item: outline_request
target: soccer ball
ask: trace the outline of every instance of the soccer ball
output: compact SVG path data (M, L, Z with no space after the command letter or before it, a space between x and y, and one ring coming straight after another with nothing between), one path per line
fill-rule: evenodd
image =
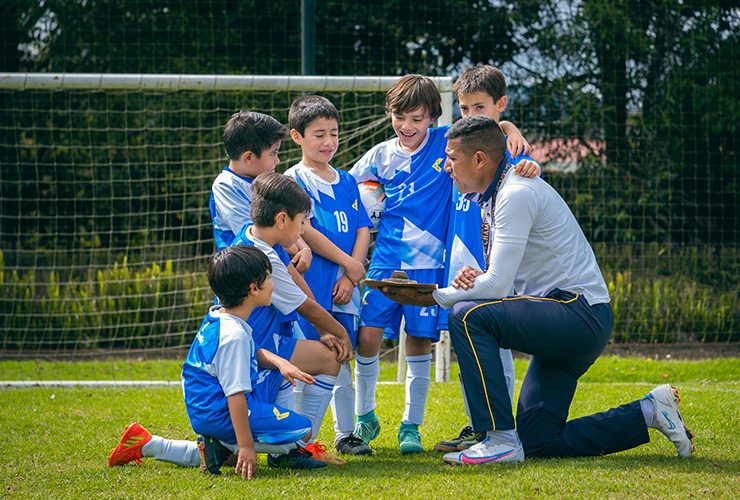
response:
M386 197L383 185L376 181L366 181L358 184L361 200L371 221L373 222L372 232L377 231L381 216L386 207Z

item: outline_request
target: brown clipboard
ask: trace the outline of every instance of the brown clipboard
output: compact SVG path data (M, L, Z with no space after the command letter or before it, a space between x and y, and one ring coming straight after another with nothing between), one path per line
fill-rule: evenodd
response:
M390 278L386 278L382 280L373 280L369 279L364 282L367 287L371 289L378 290L383 287L394 287L410 289L414 289L420 293L429 293L438 288L437 285L433 283L418 283L412 280L409 280L405 272L401 271L395 271Z

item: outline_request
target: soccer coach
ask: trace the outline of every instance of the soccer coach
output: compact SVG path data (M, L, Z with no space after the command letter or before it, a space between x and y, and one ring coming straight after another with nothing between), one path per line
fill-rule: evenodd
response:
M492 237L485 243L488 269L478 270L467 266L459 271L451 286L425 294L391 285L383 290L387 297L401 303L425 306L437 304L450 309L449 332L458 358L475 431L487 431L487 439L465 451L445 454L444 461L459 464L520 461L527 457L565 457L601 455L629 449L649 441L647 426L658 428L675 444L681 456L691 456L691 436L679 412L677 394L668 384L656 388L645 398L596 414L568 421L568 413L579 379L600 355L611 335L613 320L608 291L592 249L569 208L555 190L540 178L517 177L505 157L506 141L496 121L483 115L461 119L448 130L445 168L461 193L477 194L477 202L492 230ZM501 346L533 355L520 392L515 423L498 352Z

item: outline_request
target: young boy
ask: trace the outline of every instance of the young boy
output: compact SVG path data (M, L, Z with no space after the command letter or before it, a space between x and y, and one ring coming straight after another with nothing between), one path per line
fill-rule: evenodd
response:
M232 244L235 236L245 225L251 224L251 202L252 182L260 173L273 172L279 162L278 153L282 141L288 138L288 129L272 117L261 113L240 111L232 115L226 125L224 132L224 145L229 163L213 182L209 203L217 251ZM299 272L304 272L310 267L312 254L303 241L299 240L293 248L288 249Z
M485 219L481 217L481 210L474 201L467 197L461 196L456 186L453 186L452 207L446 243L445 274L445 286L449 286L458 271L467 265L478 269L485 269L484 247L481 243L481 236L484 236L484 245L493 237L491 228L482 224ZM501 71L491 65L479 65L467 69L452 86L458 100L462 116L484 115L494 119L498 123L507 103L505 77ZM542 174L540 166L525 154L528 146L515 126L507 121L499 123L507 136L507 158L514 167L517 175L525 177L534 177ZM456 438L439 442L434 446L435 450L444 452L461 451L485 439L485 432L474 432L471 426L466 426ZM515 372L511 351L507 349L499 349L508 391L509 399L513 402L515 383ZM440 307L438 326L439 330L447 330L447 310ZM457 375L460 380L466 414L470 416L468 403L460 374Z
M361 203L357 184L347 172L334 169L330 163L338 147L338 128L339 114L334 105L324 97L312 95L297 98L291 105L289 112L290 137L302 148L302 161L285 172L296 180L310 196L313 208L312 226L338 247L329 259L322 257L317 253L304 277L319 305L329 312L347 330L354 348L356 345L358 318L360 310L360 290L346 275L342 260L348 258L364 263L369 246L371 222ZM373 452L363 441L353 436L355 395L350 364L344 361L337 378L331 403L335 427L335 447L341 454L368 455ZM298 319L298 325L305 338L319 340L317 329L304 319ZM300 383L296 388L296 411L300 410Z
M292 245L301 234L304 220L311 206L309 197L293 179L276 173L266 173L257 177L252 184L252 218L255 225L245 227L235 236L233 244L255 246L268 256L272 265L271 280L274 286L271 306L256 308L249 317L255 344L260 347L290 361L315 376L316 382L306 386L303 395L302 414L311 420L313 431L311 441L317 434L330 400L340 362L352 359L351 343L344 328L309 296L311 292L283 249ZM321 343L311 340L297 340L279 333L281 316L296 311L318 328ZM182 443L165 440L163 451L153 455L143 449L137 453L182 465L192 465L193 449ZM276 404L283 407L291 406L293 390L290 379L281 386L276 398ZM340 464L347 463L309 443L306 447L313 457L331 463ZM118 465L138 458L125 456L125 462L116 459L118 447L112 453L109 465ZM119 447L130 437L125 432Z
M452 186L451 179L443 170L446 140L444 136L447 127L428 128L441 115L441 97L434 83L422 75L407 75L396 82L386 93L386 110L391 116L392 125L397 137L376 145L359 160L350 171L356 182L374 180L384 185L387 198L385 211L381 217L367 279L379 280L389 277L394 270L404 270L410 279L423 283L443 283L444 243L450 212L448 202L440 204L440 200L449 200ZM383 334L392 338L398 335L401 319L405 317L407 363L406 404L398 435L399 448L402 454L423 452L418 427L422 424L430 379L431 357L431 343L438 340L436 320L437 309L401 306L386 298L378 291L366 290L363 297L355 370L357 392L355 408L358 419L354 435L368 443L380 434L380 426L375 411L375 392L379 372L378 355Z
M207 469L217 475L225 458L233 452L237 455L235 472L250 481L256 471L258 443L263 443L259 450L279 453L267 456L269 466L311 469L327 466L324 462L312 459L304 447L311 435L311 420L274 403L283 378L314 383L314 378L285 359L259 347L246 320L256 308L270 306L273 287L270 259L255 246L225 247L211 258L208 269L208 282L222 303L211 307L195 338L183 367L182 380L186 408L193 430L197 433ZM108 465L118 465L147 456L184 465L195 465L200 462L196 446L184 441L170 441L151 435L137 423L128 426L119 446L112 451ZM316 366L308 366L303 359L293 359L297 364L316 373ZM331 368L333 358L323 356L324 362Z

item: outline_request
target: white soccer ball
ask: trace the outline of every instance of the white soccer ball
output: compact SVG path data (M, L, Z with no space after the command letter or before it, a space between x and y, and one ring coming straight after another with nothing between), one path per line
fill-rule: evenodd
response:
M383 185L376 181L366 181L358 184L359 189L362 202L370 219L373 223L372 232L377 231L381 216L386 207L386 197Z

